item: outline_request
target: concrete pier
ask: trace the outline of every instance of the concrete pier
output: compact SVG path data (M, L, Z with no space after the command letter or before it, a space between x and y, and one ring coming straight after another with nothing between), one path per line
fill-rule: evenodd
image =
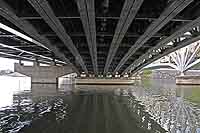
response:
M76 78L75 83L81 85L130 85L135 83L135 80L134 79L120 78L103 79L99 78Z
M31 77L31 83L48 84L57 84L58 82L58 77L60 77L74 72L73 69L69 66L57 66L53 65L49 66L39 66L39 64L35 62L33 66L24 66L23 64L15 63L14 67L14 71L17 72L21 73L27 76Z
M176 84L181 85L200 85L200 76L184 75L186 76L177 76L176 79Z

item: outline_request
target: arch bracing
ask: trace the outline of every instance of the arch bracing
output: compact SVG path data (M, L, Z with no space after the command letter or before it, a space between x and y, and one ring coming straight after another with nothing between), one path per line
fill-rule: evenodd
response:
M193 43L199 41L200 38L199 33L200 33L199 26L200 22L200 18L195 19L195 20L184 26L178 30L173 34L167 38L161 41L154 47L150 49L147 53L142 56L137 60L130 65L124 72L124 73L129 71L130 69L132 74L138 71L145 66L157 60L158 59L171 53L173 54L175 54L177 55L177 53L172 53L173 52L177 50ZM180 56L180 52L178 56L175 57L174 55L171 57L174 58L174 62L180 66L181 71L184 71L188 69L188 66L192 59L194 59L195 56L194 56L199 49L199 45L197 45L195 50L189 57L187 49L186 50L184 53L185 54L181 62ZM185 63L182 62L183 60ZM186 35L187 33L187 36L184 35Z

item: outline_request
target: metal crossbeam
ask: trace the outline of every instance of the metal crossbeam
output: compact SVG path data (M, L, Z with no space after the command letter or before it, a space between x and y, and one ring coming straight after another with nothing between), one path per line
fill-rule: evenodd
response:
M162 40L153 47L150 49L138 59L132 63L132 64L128 66L124 72L126 72L132 67L137 64L141 61L147 58L148 58L149 54L150 54L154 51L152 50L156 50L162 47L171 41L176 39L177 38L184 36L183 34L191 30L193 29L191 28L193 28L200 25L200 17L196 19L186 25L181 26L181 28L174 33L168 37L166 39Z
M194 0L177 0L175 1L167 7L157 20L156 20L152 23L150 25L145 32L135 43L129 50L122 59L118 65L115 69L114 72L116 72L120 70L120 69L133 54L144 44L156 33L170 21L179 13L193 1Z
M43 18L39 16L27 16L25 17L20 17L20 19L27 20L39 20ZM97 16L94 18L99 19L107 19L116 20L120 19L120 17L110 16ZM57 16L58 19L63 19L61 20L67 19L72 20L70 19L75 19L79 20L81 18L78 16ZM179 22L189 22L193 20L190 19L178 18L174 18L170 21ZM157 19L158 18L146 17L136 17L135 20L144 20L153 21Z
M0 52L0 55L3 55L5 59L6 58L12 58L10 57L14 58L13 57L17 59L22 59L28 61L35 61L35 59L33 58L24 57L19 55L9 54L11 53ZM37 60L38 62L46 64L51 64L51 62L49 61Z
M98 73L97 58L96 38L96 31L95 14L95 9L94 0L77 0L77 4L79 9L80 16L83 26L86 36L90 53L90 54L92 61L94 72L97 76Z
M80 65L85 72L88 73L88 71L82 58L77 49L74 45L69 35L67 34L65 29L58 18L55 15L49 4L46 0L28 0L28 1L35 9L45 21L52 29L58 36L62 41L67 48L68 48Z
M77 72L78 72L77 68L66 58L64 54L60 52L56 46L52 45L48 39L44 37L39 35L37 31L33 26L33 25L29 23L29 22L25 20L21 20L13 11L13 10L7 3L2 0L0 0L0 15L12 23L17 27L22 30L37 41L41 43L46 47L52 51L55 55L56 56L68 64L72 66L73 69Z
M112 41L111 44L107 58L106 63L104 69L104 74L106 74L107 73L110 66L119 46L127 31L132 22L141 6L143 2L143 0L136 0L138 1L132 0L126 0L123 7L122 11L120 15L120 18L118 22L117 27L116 27L114 36Z
M12 49L18 51L32 55L35 57L38 57L52 61L52 58L48 57L38 54L28 51L23 50L15 47L11 46L1 43L0 42L0 46L6 48Z
M19 37L29 42L31 42L39 46L43 47L48 50L49 50L49 49L39 42L31 38L30 37L23 34L12 28L1 23L0 24L0 29L2 29L8 32L14 34L12 35L7 35L11 37L11 38L14 37ZM6 37L5 33L4 35L5 36L1 35L0 36L1 37Z
M96 36L111 37L115 36L114 35L114 34L103 32L100 32L96 33ZM125 37L132 38L136 38L142 36L140 34L134 33L126 33ZM87 34L81 33L68 33L70 37L85 37L86 35ZM40 33L44 36L51 37L58 36L56 34L52 33ZM159 38L167 35L165 34L156 34L151 37ZM0 36L1 38L1 34Z

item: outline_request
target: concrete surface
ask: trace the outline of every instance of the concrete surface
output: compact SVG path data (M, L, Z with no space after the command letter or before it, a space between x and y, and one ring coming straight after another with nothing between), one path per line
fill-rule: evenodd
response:
M136 80L130 79L121 79L123 78L117 79L112 78L114 79L97 79L99 78L94 79L90 78L92 79L88 78L87 80L87 78L81 79L82 78L77 78L76 80L75 78L75 83L78 84L88 84L89 86L89 84L93 85L91 84L96 85L94 84L99 85L97 84L102 85L125 85L134 84L134 81Z
M14 71L25 75L31 77L31 83L43 83L48 84L48 83L52 84L57 84L58 82L58 77L60 77L74 72L72 68L68 66L41 66L37 65L31 66L24 66L17 63L15 63L14 67Z
M183 76L177 76L176 79L176 84L181 85L200 85L200 76L196 76L187 75Z

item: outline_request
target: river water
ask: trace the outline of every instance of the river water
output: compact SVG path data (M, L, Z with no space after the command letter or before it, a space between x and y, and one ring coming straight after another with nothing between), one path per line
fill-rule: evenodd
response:
M200 133L200 86L176 86L174 81L164 80L144 80L136 82L135 85L125 86L96 86L92 85L88 86L74 85L61 85L56 89L55 85L34 84L30 87L26 81L30 83L30 79L19 80L0 77L1 90L0 97L0 132L5 133L15 133L19 132L26 133L160 133L168 132L173 133Z

